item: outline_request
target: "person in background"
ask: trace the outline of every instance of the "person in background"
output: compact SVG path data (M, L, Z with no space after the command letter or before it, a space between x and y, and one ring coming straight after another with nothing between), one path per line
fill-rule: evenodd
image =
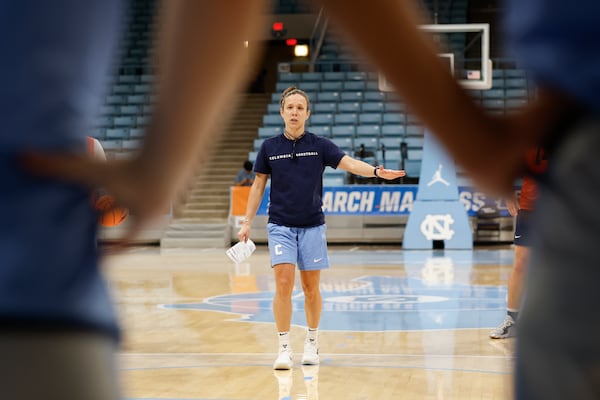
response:
M243 167L237 174L234 181L234 186L251 186L254 181L255 177L255 173L253 171L253 163L248 160L244 162Z
M493 339L501 339L515 337L517 330L517 323L520 309L524 294L526 273L529 262L532 242L531 226L533 222L534 207L538 196L538 188L534 178L527 175L523 177L519 200L510 197L506 202L510 215L516 216L516 224L514 236L514 264L509 278L507 290L507 314L503 322L488 335ZM526 160L532 160L531 167L538 174L542 174L547 168L548 162L542 148L538 147L527 152Z
M274 364L273 369L291 369L293 365L290 331L292 312L292 293L294 288L296 265L299 269L305 300L305 311L307 326L302 365L319 365L318 346L318 328L321 316L322 300L320 290L320 272L330 266L327 251L325 218L322 208L323 174L325 167L340 168L357 175L387 179L394 179L405 175L404 171L385 169L381 166L376 167L348 156L330 140L305 130L305 125L310 115L310 100L305 92L292 86L282 92L280 99L280 113L285 125L283 133L264 141L257 155L255 166L256 178L250 190L245 217L238 233L239 241L247 241L250 237L250 228L263 196L267 181L271 177L268 229L268 240L271 263L275 277L276 288L273 309L278 334L279 352Z
M100 214L98 220L99 224L106 227L111 227L120 225L128 218L129 214L128 210L125 208L117 206L116 199L101 188L93 189L92 198L96 211ZM96 138L87 136L88 153L97 160L107 161L107 157L101 142Z

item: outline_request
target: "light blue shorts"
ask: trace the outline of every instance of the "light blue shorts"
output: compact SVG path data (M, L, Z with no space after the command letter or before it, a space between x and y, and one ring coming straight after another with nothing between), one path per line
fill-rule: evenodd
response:
M272 267L279 264L288 263L297 265L299 270L305 271L316 270L320 270L329 268L329 261L327 253L326 228L325 224L319 226L307 228L301 228L289 227L268 223L268 242Z

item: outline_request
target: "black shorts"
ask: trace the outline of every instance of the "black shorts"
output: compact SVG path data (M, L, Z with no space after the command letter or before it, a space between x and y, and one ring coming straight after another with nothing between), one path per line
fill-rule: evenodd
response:
M514 237L514 244L521 246L531 246L531 227L533 223L533 216L534 212L530 210L519 210L517 215L516 222L515 232Z

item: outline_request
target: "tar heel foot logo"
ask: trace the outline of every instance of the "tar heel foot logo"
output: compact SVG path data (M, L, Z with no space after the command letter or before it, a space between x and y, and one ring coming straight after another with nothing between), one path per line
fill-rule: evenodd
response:
M442 164L439 164L437 169L435 173L433 174L432 178L427 184L427 186L431 186L436 183L441 183L445 185L446 186L450 186L450 183L442 177L442 168L443 168Z
M451 229L451 225L455 222L451 215L452 214L439 214L435 215L428 214L425 217L420 226L421 233L429 240L451 240L455 232Z

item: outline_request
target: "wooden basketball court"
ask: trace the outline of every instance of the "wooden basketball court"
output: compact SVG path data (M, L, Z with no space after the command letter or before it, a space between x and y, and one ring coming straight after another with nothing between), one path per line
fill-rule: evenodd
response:
M277 348L277 340L270 307L274 285L267 248L261 245L247 263L236 266L225 256L224 249L200 250L163 250L147 247L134 248L105 260L106 271L122 321L124 338L120 358L125 399L221 400L228 399L335 399L353 400L374 399L511 399L513 339L494 341L488 338L489 330L501 322L505 316L506 284L513 260L511 246L469 251L402 251L399 246L373 247L330 246L331 268L322 274L323 314L319 338L321 366L308 367L300 365L304 336L303 298L298 278L294 293L292 338L295 366L291 372L271 370Z

